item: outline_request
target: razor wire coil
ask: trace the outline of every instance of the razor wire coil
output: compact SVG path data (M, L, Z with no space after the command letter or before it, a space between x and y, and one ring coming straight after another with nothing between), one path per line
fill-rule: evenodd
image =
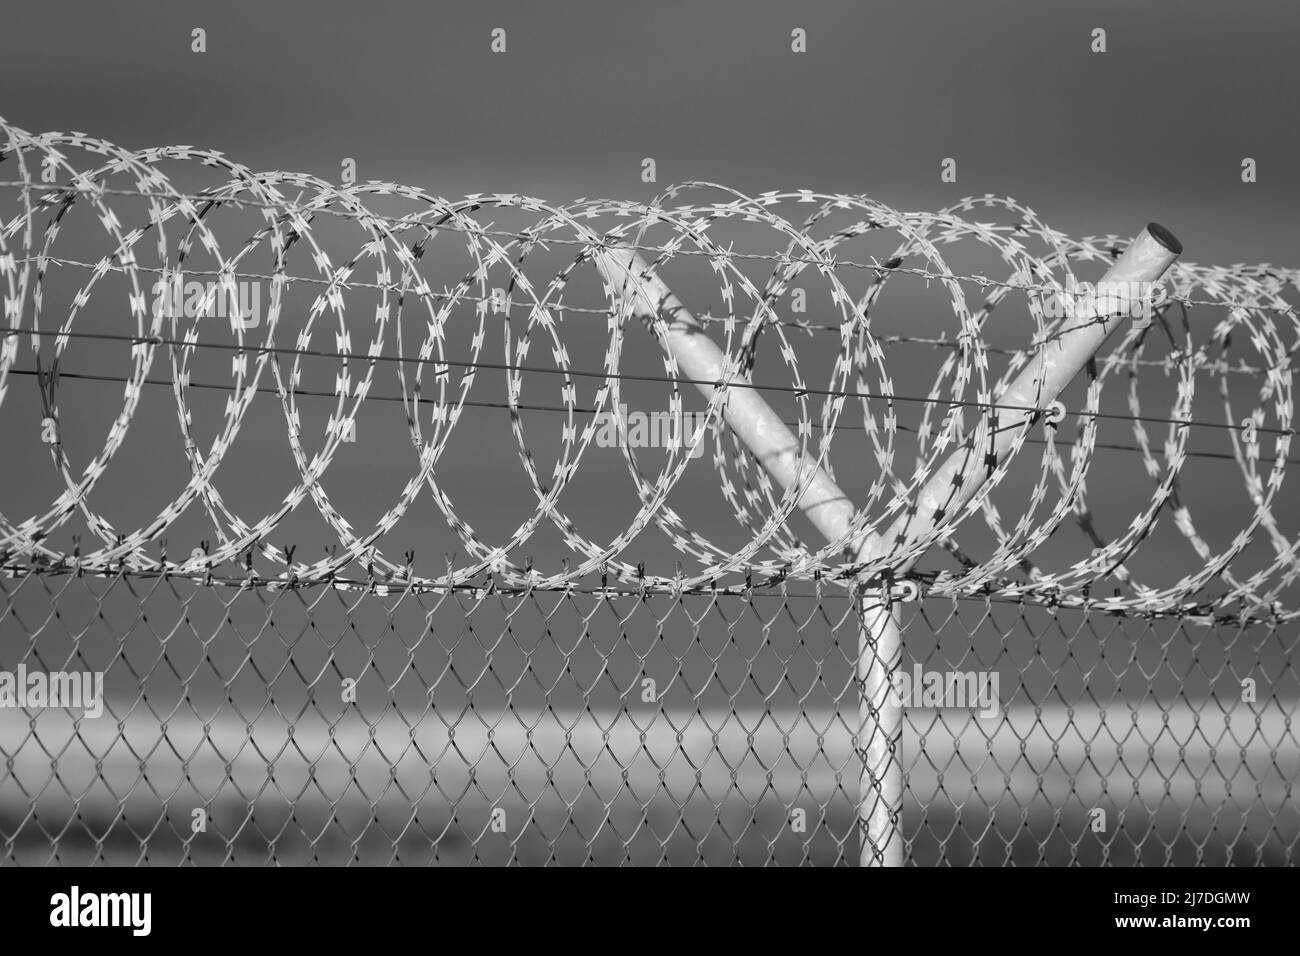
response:
M1162 359L1147 358L1150 342L1135 326L1094 367L1069 449L1059 426L1020 430L1012 454L997 462L983 492L916 543L865 564L841 559L848 542L890 526L954 447L991 425L1003 386L1069 322L1045 315L1044 296L1077 286L1076 269L1110 262L1127 244L1116 236L1070 239L1014 200L977 196L935 213L903 213L868 197L799 190L751 195L703 182L671 187L651 203L590 199L559 206L509 192L444 199L412 186L375 182L343 187L300 172L254 172L219 153L183 146L131 151L80 133L29 133L1 121L0 170L18 169L0 188L18 207L0 206L0 265L6 297L0 361L0 408L12 376L36 375L47 416L60 418L60 358L77 337L115 339L131 349L121 406L99 452L80 468L57 441L50 446L61 489L43 512L18 521L0 511L0 566L201 578L257 555L273 569L261 579L300 586L341 581L350 567L366 567L392 590L475 587L487 577L513 589L566 589L598 575L621 584L665 593L729 587L737 575L760 587L813 578L855 583L909 563L936 542L960 558L961 569L916 576L936 596L991 594L1137 613L1253 614L1292 620L1300 540L1276 506L1288 466L1293 419L1291 359L1300 325L1288 295L1300 290L1300 269L1174 264L1157 315L1172 350ZM623 371L636 291L603 286L604 309L564 302L565 292L611 247L640 251L652 269L686 256L709 266L724 308L701 319L719 330L728 370L709 401L704 424L650 472L633 447L622 447L639 502L635 515L607 541L594 540L561 505L597 430L589 414L617 413L625 380L648 379L670 385L669 414L681 415L684 377L667 352L658 377ZM836 429L865 432L876 476L862 493L851 535L817 548L805 545L790 523L805 485L779 489L721 420L727 392L742 387L776 389L794 397L800 463L831 469ZM503 405L536 506L504 541L487 541L437 480L436 470L466 407ZM143 386L170 382L191 476L184 487L141 527L120 529L94 507L92 493L112 463L139 408ZM400 496L370 528L355 529L330 499L323 480L364 402L401 400L417 464ZM299 482L262 516L240 515L216 488L218 472L267 376L281 405ZM149 277L209 276L230 293L238 277L270 282L271 299L260 343L235 322L233 344L203 341L201 323L147 309ZM1225 430L1252 507L1227 544L1212 544L1179 491L1193 424ZM1153 485L1121 535L1102 537L1086 487L1098 448L1098 420L1126 418ZM715 543L683 519L669 500L706 428L714 432L712 464L728 509L749 538L740 546ZM959 330L952 339L877 335L871 325L888 280L935 282L946 294ZM382 547L384 536L427 493L463 546L464 561L424 577ZM195 436L188 404L191 381L193 357L202 348L225 348L233 360L222 427L205 449ZM540 471L523 419L526 370L562 379L560 451L549 475ZM1172 521L1204 567L1171 583L1144 582L1129 569L1130 558L1162 518ZM339 541L334 554L310 563L269 542L281 520L301 506L314 507ZM924 395L896 387L884 345L910 341L947 350ZM174 561L148 552L191 507L206 512L217 542L207 554ZM1040 472L1018 515L1004 515L989 497L1028 444L1043 448ZM83 328L107 276L124 278L133 334L112 335ZM813 325L782 316L779 303L801 276L821 279L838 322ZM579 367L569 357L563 318L572 312L604 320L607 343L600 369ZM89 207L112 247L96 261L59 253L60 230L72 212ZM1033 335L1023 349L995 346L984 328L991 314L1011 295L1025 294ZM651 573L627 556L636 536L654 525L694 567L672 575ZM1047 570L1031 560L1049 536L1072 519L1090 539L1092 551L1063 570ZM436 290L426 276L435 241L457 236L470 264L456 285ZM556 528L574 559L561 568L535 569L517 558L542 527ZM944 250L976 243L1006 266L1004 279L948 269ZM45 293L51 267L81 270L87 277L65 314L47 316ZM838 337L830 373L813 380L793 337L817 332ZM714 235L739 222L773 233L784 253L738 251ZM309 395L334 401L320 449L307 450L298 400ZM222 209L253 211L259 226L241 245L223 245L209 221ZM313 234L313 222L324 216L360 230L360 242L341 259ZM302 361L313 354L340 362L332 395L301 388ZM1168 415L1152 414L1139 391L1143 376L1160 369L1178 392ZM101 547L72 555L53 547L51 536L79 515ZM991 555L965 558L957 533L978 512L996 541ZM284 294L293 285L313 286L321 292L277 345L285 320ZM1223 421L1193 418L1199 376L1218 379ZM745 385L759 353L778 358L790 385ZM897 237L888 258L840 256L840 248L864 237ZM222 180L200 190L180 190L162 168L174 164ZM1125 378L1128 416L1101 410L1102 388ZM1259 538L1272 554L1262 567L1238 574L1233 563ZM506 401L483 402L480 371L505 372ZM485 355L486 327L501 316L507 361ZM529 272L530 255L558 250L573 253L561 268ZM393 362L401 395L372 393L381 362ZM466 321L473 329L468 354L450 351L447 330ZM1229 376L1244 376L1258 391L1246 410L1229 391ZM528 227L505 230L484 219L503 214L536 216ZM402 319L414 312L423 318L423 340L405 342ZM851 294L840 268L869 273L868 290ZM897 440L906 431L923 438L910 467ZM895 404L920 402L919 426L899 422ZM1094 598L1090 590L1101 581L1122 583L1129 594ZM1208 331L1187 321L1190 310L1214 309ZM850 400L861 405L862 427L840 421ZM378 298L369 312L347 300L360 289ZM29 338L36 369L19 368L22 339ZM765 284L741 270L744 263L771 266ZM245 267L264 248L273 258L270 271ZM589 403L577 401L580 380L599 383ZM664 342L668 318L649 320L648 333ZM74 151L100 157L81 169L68 158ZM406 215L383 215L381 204L406 204ZM312 345L333 326L334 350ZM544 352L555 365L528 364L531 351ZM1152 438L1147 425L1169 426L1163 443ZM150 377L160 360L171 367L166 380ZM994 373L988 355L1006 356L1006 369ZM1268 457L1257 436L1273 436ZM306 257L317 275L298 274Z

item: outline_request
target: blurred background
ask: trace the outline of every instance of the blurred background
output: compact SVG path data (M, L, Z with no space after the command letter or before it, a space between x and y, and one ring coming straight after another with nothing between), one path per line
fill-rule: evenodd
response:
M296 169L337 181L342 157L356 158L360 178L413 183L445 196L501 191L527 193L558 202L586 195L649 200L659 189L640 181L641 158L656 157L660 185L689 180L717 181L752 193L780 187L869 194L898 208L933 209L970 194L1014 195L1068 235L1131 233L1153 218L1179 235L1192 262L1293 262L1300 134L1288 119L1288 96L1300 78L1291 50L1300 22L1300 10L1284 0L1223 5L1156 0L1148 3L908 2L657 2L650 7L589 2L537 3L194 3L173 3L123 2L109 6L53 2L11 5L2 38L4 116L26 130L80 129L133 148L184 142L219 149L254 169ZM958 181L941 184L938 165L945 156L958 159ZM1258 160L1258 183L1242 187L1241 158ZM207 54L190 53L190 30L207 29ZM507 53L490 52L490 30L507 29ZM791 53L791 29L807 30L808 53ZM1107 53L1091 53L1092 29L1106 29Z

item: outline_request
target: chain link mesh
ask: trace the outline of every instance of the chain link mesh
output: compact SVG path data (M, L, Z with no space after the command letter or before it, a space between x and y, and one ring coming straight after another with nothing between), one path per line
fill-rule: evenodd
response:
M92 721L49 709L0 721L0 858L11 864L119 864L846 864L858 859L857 610L842 592L664 595L484 589L384 596L332 588L225 588L183 579L32 574L1 580L0 628L30 635L26 648L7 639L4 667L105 672L106 712ZM1232 625L1043 608L991 598L922 600L903 612L904 669L991 670L1003 675L999 713L908 709L901 744L904 799L898 833L908 864L1291 864L1300 832L1293 787L1297 774L1295 628L1276 625ZM1238 676L1261 675L1273 686L1266 703L1241 703ZM207 813L206 830L193 832L194 810ZM340 691L355 679L355 703Z

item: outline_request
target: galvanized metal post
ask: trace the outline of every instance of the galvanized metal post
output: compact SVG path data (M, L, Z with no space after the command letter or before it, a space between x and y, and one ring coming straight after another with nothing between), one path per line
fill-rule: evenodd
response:
M907 553L929 529L970 501L988 477L988 454L996 460L1008 452L1020 428L1053 402L1123 320L1126 306L1139 304L1144 287L1160 278L1183 249L1168 230L1153 223L1141 232L1101 280L1106 287L1121 290L1113 314L1085 308L1038 351L997 402L1022 409L1001 411L988 449L978 454L970 442L950 455L923 488L911 513L904 513L884 535L867 535L857 549L856 560L867 561L901 555L895 574L907 572L916 560ZM858 816L861 833L859 860L861 866L901 866L905 860L901 828L903 778L901 757L902 703L893 692L893 680L902 658L901 625L888 583L878 589L861 588L855 596L860 620L857 677L861 692L857 746L861 761ZM756 389L730 388L723 410L725 420L784 490L806 478L810 481L798 505L828 541L846 540L856 508L825 470L810 463L799 464L799 442ZM614 248L597 255L597 265L605 279L630 301L631 314L639 318L662 317L666 330L664 345L686 377L698 380L697 388L710 401L716 392L713 382L749 385L743 375L727 375L727 357L688 310L633 250Z
M897 605L891 600L888 587L874 591L860 589L857 599L860 627L856 677L860 686L858 750L861 763L858 796L858 817L860 834L859 865L866 867L896 867L904 864L903 841L901 827L903 780L901 753L902 704L893 690L893 677L901 663L902 650L901 629Z
M906 573L917 559L906 556L920 537L970 501L989 477L989 462L998 462L1008 453L1018 431L1055 400L1131 312L1145 307L1143 298L1149 285L1159 280L1182 251L1181 243L1166 229L1154 223L1147 225L1106 273L1097 288L1107 290L1102 311L1097 298L1085 304L1031 360L996 401L1025 410L997 409L998 425L986 450L976 449L970 441L950 455L924 486L911 513L903 513L884 535L868 537L860 549L859 560L873 560L900 553L896 574ZM895 866L903 863L903 842L897 826L902 816L901 705L892 692L893 677L901 661L901 631L896 609L886 598L873 598L865 592L858 607L863 621L857 672L862 690L861 717L865 742L861 744L860 820L863 834L860 856L861 866Z
M800 443L782 419L770 407L756 388L730 388L723 407L724 420L784 490L807 477L810 483L797 504L828 542L845 536L855 513L855 506L825 470L808 461L800 465ZM697 380L696 388L711 402L717 389L709 381L749 386L749 378L739 374L726 374L727 356L684 305L635 251L615 247L600 255L596 262L605 280L631 300L631 315L642 320L660 316L666 328L664 348L675 360L684 377Z

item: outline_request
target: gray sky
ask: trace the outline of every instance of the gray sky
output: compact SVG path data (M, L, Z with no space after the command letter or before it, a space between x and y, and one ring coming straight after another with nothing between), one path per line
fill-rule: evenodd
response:
M704 178L751 190L797 187L865 193L904 208L936 208L960 196L990 192L1014 195L1069 234L1130 233L1150 218L1165 222L1184 240L1189 261L1295 261L1300 135L1291 119L1300 72L1292 47L1300 30L1300 6L1280 0L1227 3L1145 2L816 2L560 2L320 3L202 2L75 4L58 1L10 5L0 37L0 114L29 130L82 129L133 147L185 142L219 148L255 168L293 168L337 178L337 157L355 156L361 177L418 183L441 195L518 190L560 202L583 195L649 196L638 175L641 157L656 157L660 183ZM1259 161L1259 183L1243 186L1238 173L1244 155ZM939 163L944 156L958 159L958 183L939 183ZM190 53L190 30L199 25L208 32L208 53ZM505 55L488 50L493 27L508 30ZM791 53L790 30L807 30L808 53ZM1094 27L1107 30L1107 53L1089 52Z

